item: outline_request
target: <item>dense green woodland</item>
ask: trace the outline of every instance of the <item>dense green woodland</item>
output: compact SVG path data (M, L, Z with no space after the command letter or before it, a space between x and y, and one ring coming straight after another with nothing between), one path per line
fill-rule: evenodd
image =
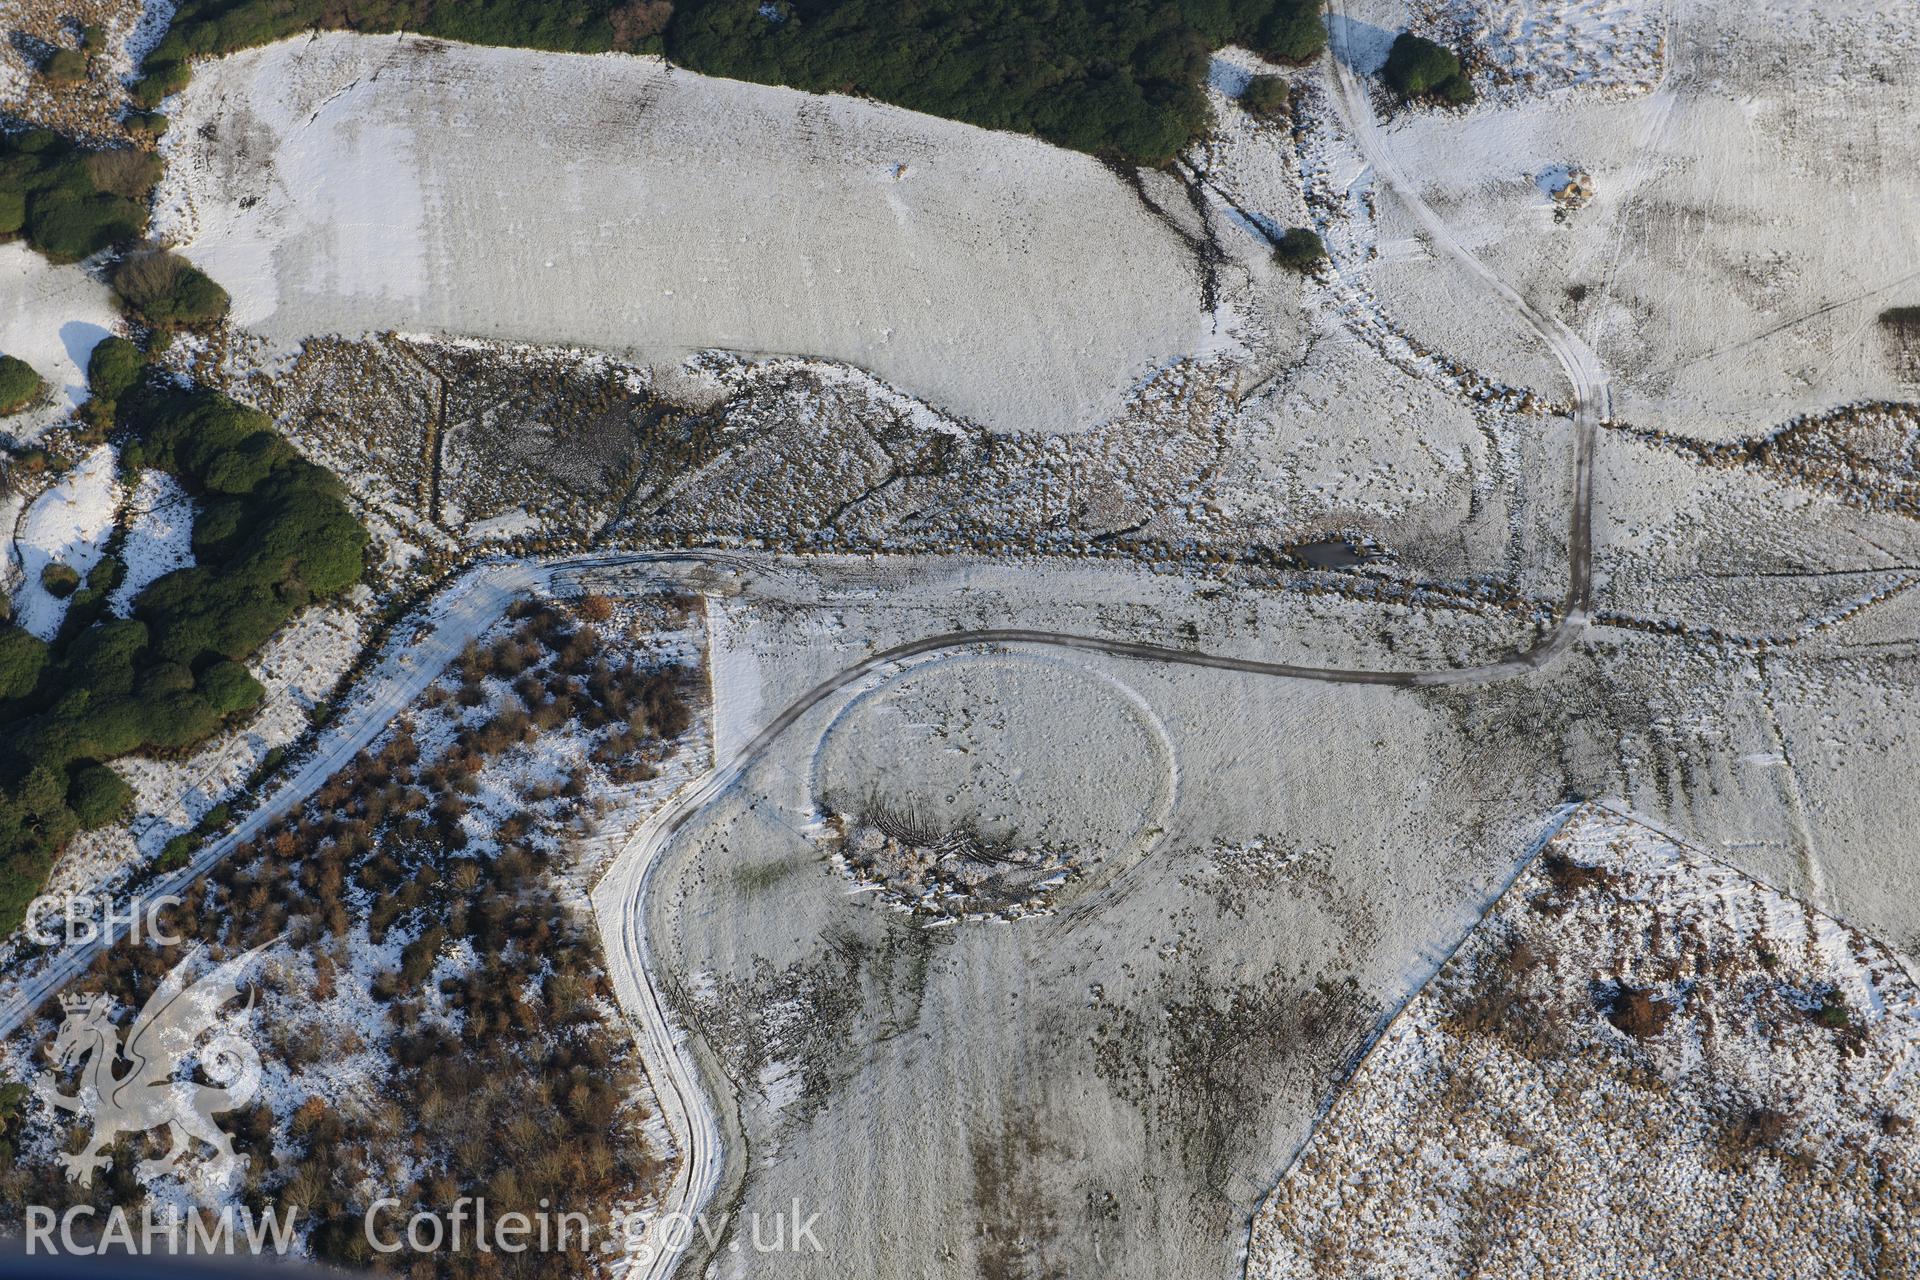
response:
M663 25L673 6L612 0L180 0L167 35L148 59L149 68L200 55L219 54L264 44L296 32L318 28L384 32L405 30L476 43L562 51L595 52L637 47L648 36L658 35L658 27L635 36L650 15Z
M265 692L241 664L298 609L350 587L361 575L367 535L346 505L337 479L299 457L262 414L206 389L185 390L157 381L129 388L116 403L126 468L156 467L175 475L195 497L194 566L165 575L136 595L129 619L110 617L106 603L126 568L109 554L71 597L62 630L50 645L12 624L0 624L0 933L16 928L61 848L82 827L102 825L122 817L131 794L102 762L133 751L189 749L259 702Z
M1285 60L1300 61L1320 53L1326 37L1317 0L776 0L640 0L633 2L538 0L181 0L169 34L149 58L139 100L149 106L188 82L190 57L235 51L319 26L373 32L408 30L478 43L588 52L661 50L696 72L815 90L858 94L981 126L1032 133L1064 146L1143 164L1165 164L1208 124L1203 87L1209 50L1233 42Z
M1147 164L1165 163L1208 125L1203 89L1210 50L1237 42L1292 61L1314 56L1325 43L1318 4L1283 0L1178 0L1177 4L1122 0L792 0L774 22L744 0L680 0L665 39L672 59L701 72L822 91L861 93L914 109L994 128L1031 132L1061 145Z

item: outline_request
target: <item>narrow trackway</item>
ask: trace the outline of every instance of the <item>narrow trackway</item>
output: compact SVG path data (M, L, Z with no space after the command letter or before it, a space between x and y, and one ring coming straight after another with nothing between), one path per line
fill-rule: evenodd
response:
M1539 312L1463 248L1393 163L1363 87L1342 59L1337 38L1330 79L1344 117L1375 173L1413 212L1441 250L1458 261L1494 303L1512 308L1539 335L1568 374L1574 397L1575 462L1568 532L1568 586L1561 616L1534 645L1486 664L1433 671L1351 669L1271 662L1106 637L1017 628L973 629L933 635L882 650L828 677L785 708L734 755L675 796L634 832L592 895L620 1003L637 1023L639 1044L665 1120L684 1156L667 1196L666 1214L693 1215L710 1202L724 1175L727 1143L688 1046L676 1035L653 972L646 916L651 874L674 835L746 773L806 713L893 663L936 652L985 645L1035 645L1155 662L1310 681L1411 688L1486 684L1540 670L1564 653L1585 630L1591 610L1591 513L1593 452L1599 424L1609 409L1608 379L1594 352L1560 322ZM231 832L201 849L185 868L146 885L143 896L182 892L246 841L308 798L408 707L464 646L494 622L513 598L535 590L578 590L580 572L637 569L666 582L722 563L755 568L774 559L741 554L687 553L607 553L483 566L462 577L423 611L429 632L413 646L393 646L369 675L351 712L322 736L316 750ZM68 947L35 977L0 991L0 1034L10 1033L65 984L82 974L115 937L111 931L100 939ZM657 1280L670 1274L700 1233L691 1229L651 1243L639 1276Z

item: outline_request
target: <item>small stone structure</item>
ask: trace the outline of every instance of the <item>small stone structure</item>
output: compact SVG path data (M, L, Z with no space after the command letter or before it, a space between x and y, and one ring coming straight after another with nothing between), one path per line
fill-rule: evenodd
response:
M1595 196L1595 187L1591 175L1583 169L1573 168L1568 171L1564 181L1553 189L1553 199L1561 208L1570 209L1584 207Z
M897 908L935 918L999 917L1008 919L1046 913L1055 894L1078 868L1074 860L1061 850L994 846L968 831L916 832L874 815L852 818L835 815L828 823L828 834L835 847L833 862L858 885L878 889L880 898Z

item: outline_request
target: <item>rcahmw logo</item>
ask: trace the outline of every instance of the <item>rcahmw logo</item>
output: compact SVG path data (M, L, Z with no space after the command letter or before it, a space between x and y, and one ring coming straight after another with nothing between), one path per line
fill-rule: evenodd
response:
M43 1074L36 1092L52 1106L92 1119L91 1133L81 1150L60 1155L69 1180L90 1187L95 1172L111 1166L110 1149L118 1137L166 1127L172 1144L164 1157L139 1162L137 1172L144 1178L173 1171L196 1140L213 1150L207 1170L215 1184L231 1184L245 1163L214 1118L245 1105L260 1089L260 1058L253 1045L234 1029L221 1029L222 1010L240 996L240 976L265 948L257 948L221 964L190 986L185 975L204 949L196 945L168 974L141 1009L122 1042L111 1001L97 994L61 995L65 1017L53 1043L52 1056L60 1072L80 1063L78 1093L61 1094L55 1073ZM212 1084L176 1077L183 1067L194 1068Z
M216 1213L182 1213L172 1205L157 1214L150 1208L134 1215L117 1206L103 1212L88 1205L74 1206L60 1213L47 1206L31 1205L26 1212L26 1253L87 1256L101 1253L227 1256L243 1251L254 1255L290 1253L298 1241L297 1220L301 1210L290 1206L278 1213L269 1210L256 1217L249 1208L226 1206Z

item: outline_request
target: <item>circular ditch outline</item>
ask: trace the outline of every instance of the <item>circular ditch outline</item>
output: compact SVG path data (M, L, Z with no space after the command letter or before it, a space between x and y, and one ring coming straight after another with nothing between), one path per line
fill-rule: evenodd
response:
M1141 819L1121 845L1084 864L1050 898L1046 911L1055 914L1096 894L1134 866L1164 840L1178 804L1180 788L1179 754L1173 737L1161 716L1135 688L1110 671L1070 660L1066 656L1032 650L975 648L935 652L900 664L864 683L838 707L816 737L808 756L805 780L813 827L824 830L827 822L825 772L830 746L839 734L856 731L857 716L912 679L957 664L1035 668L1061 673L1104 696L1117 699L1124 713L1139 727L1159 766L1153 770L1155 794L1141 809ZM968 917L940 917L950 921Z

